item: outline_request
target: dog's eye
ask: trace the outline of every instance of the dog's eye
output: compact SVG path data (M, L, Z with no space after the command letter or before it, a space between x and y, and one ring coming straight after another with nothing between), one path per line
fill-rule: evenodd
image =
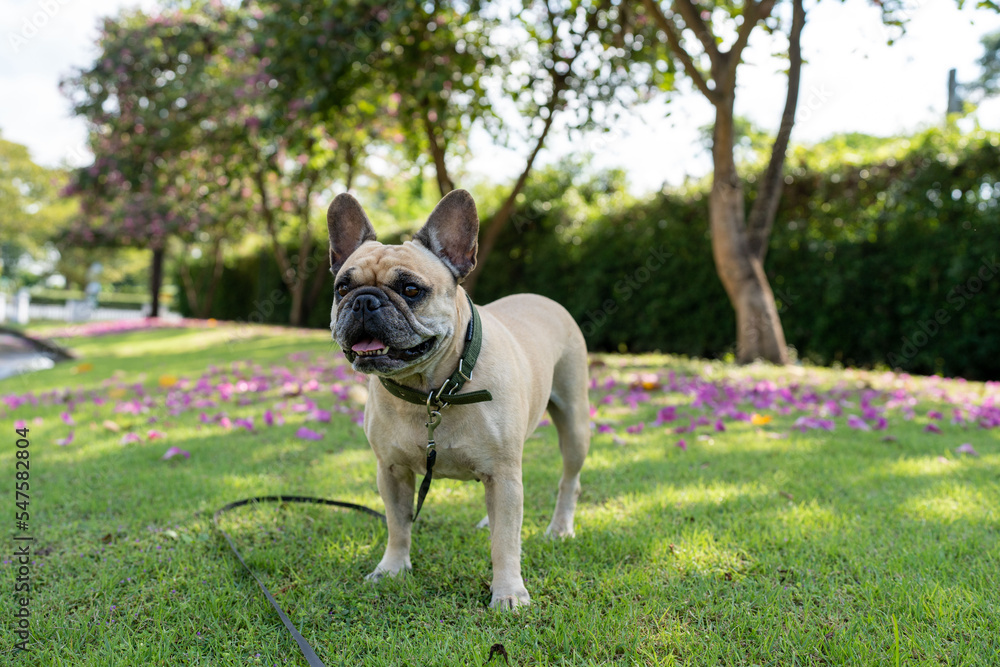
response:
M402 293L405 297L412 298L416 297L420 294L421 290L417 285L412 284L408 284L403 287Z
M337 287L337 294L341 297L343 297L350 291L348 286L346 284L342 284Z

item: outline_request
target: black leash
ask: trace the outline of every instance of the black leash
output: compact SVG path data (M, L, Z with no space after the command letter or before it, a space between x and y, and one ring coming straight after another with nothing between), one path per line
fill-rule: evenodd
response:
M470 297L466 294L471 310L471 316L465 339L466 344L457 369L437 390L431 390L428 395L385 378L380 378L383 387L393 395L408 402L426 406L428 417L428 442L426 448L426 473L419 488L416 507L412 520L416 521L430 487L436 458L436 444L434 438L434 431L441 421L441 410L452 404L463 405L492 400L492 395L486 389L461 394L457 393L471 377L482 346L482 328L480 316ZM385 524L385 515L365 506L347 502L303 496L278 495L249 498L230 503L215 512L213 516L213 525L223 536L242 566L254 579L281 620L296 642L310 667L326 667L306 640L297 630L267 588L246 563L229 535L219 527L218 520L221 515L232 510L252 503L273 502L293 502L333 506L362 512L375 517ZM499 652L506 660L507 656L501 644L496 644L490 649L490 660ZM348 359L352 359L352 352L344 350Z
M218 523L220 516L234 509L254 503L275 502L290 502L334 506L361 512L377 518L384 524L386 520L385 515L365 506L347 502L303 496L276 495L248 498L230 503L215 512L213 516L213 524L226 540L239 562L256 582L288 631L293 637L310 667L326 667L306 640L298 631L264 584L254 573L244 560L229 534L222 530Z

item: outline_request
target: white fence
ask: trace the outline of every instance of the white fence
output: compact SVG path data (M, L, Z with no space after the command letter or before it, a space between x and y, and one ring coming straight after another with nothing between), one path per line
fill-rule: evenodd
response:
M26 291L22 291L12 296L0 294L0 323L11 321L24 326L33 320L43 320L71 322L127 320L143 319L149 316L150 308L147 304L141 310L120 308L92 307L87 301L69 301L64 304L39 304L31 303L30 296ZM161 303L160 317L166 319L180 318L178 314L169 312Z

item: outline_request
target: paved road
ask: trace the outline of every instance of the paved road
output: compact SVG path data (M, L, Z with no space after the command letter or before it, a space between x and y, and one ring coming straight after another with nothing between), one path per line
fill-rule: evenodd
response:
M8 333L0 332L0 380L23 373L52 368L58 356L48 351L41 350L29 339L24 338Z

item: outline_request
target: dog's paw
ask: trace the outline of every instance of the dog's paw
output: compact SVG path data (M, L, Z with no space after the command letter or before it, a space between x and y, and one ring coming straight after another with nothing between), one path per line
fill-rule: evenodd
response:
M365 580L371 582L376 583L387 577L395 577L407 572L412 568L408 565L402 565L398 567L390 566L383 566L381 563L376 569L365 577Z
M548 527L545 532L545 536L551 539L563 539L576 537L572 521L566 522L559 522L553 521Z
M530 598L526 589L522 588L518 591L503 593L494 593L490 604L490 608L502 611L508 611L515 610L520 607L527 607L530 603Z

